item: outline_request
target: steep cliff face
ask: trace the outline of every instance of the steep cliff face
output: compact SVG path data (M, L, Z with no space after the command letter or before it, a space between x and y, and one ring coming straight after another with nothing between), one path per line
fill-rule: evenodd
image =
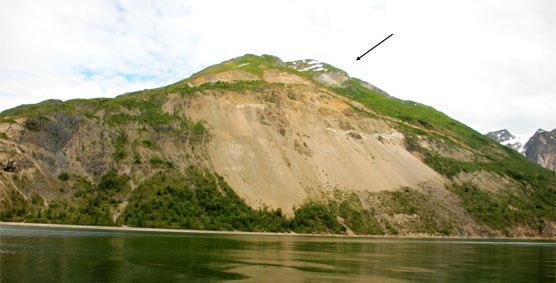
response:
M524 155L531 160L544 167L551 170L556 170L556 129L550 131L546 131L539 129L524 146Z
M556 230L553 213L554 201L546 197L554 193L554 176L432 108L417 103L398 100L330 65L311 60L284 63L276 57L245 55L208 68L185 80L167 87L122 95L114 99L51 101L6 110L0 117L0 210L2 220L138 226L340 233L348 229L361 234L420 234L554 237Z

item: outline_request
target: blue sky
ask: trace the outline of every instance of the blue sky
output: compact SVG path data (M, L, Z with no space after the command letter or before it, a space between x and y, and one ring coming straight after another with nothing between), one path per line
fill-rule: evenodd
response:
M428 104L482 132L505 128L518 135L541 128L550 129L556 127L556 82L556 4L551 0L479 1L421 1L403 0L381 1L243 1L43 1L0 1L0 110L53 98L64 100L74 98L111 97L127 92L166 85L185 78L205 67L246 53L275 55L285 60L311 58L323 61L345 70L351 75L373 83L396 97ZM393 37L358 61L354 59L392 32Z

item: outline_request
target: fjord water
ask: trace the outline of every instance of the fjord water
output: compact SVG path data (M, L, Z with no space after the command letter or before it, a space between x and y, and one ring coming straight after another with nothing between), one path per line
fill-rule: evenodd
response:
M317 237L278 235L257 235L143 232L34 227L0 226L0 282L180 282L204 281L273 282L409 282L413 281L458 282L556 282L556 243L545 241L428 240L418 239L405 239Z

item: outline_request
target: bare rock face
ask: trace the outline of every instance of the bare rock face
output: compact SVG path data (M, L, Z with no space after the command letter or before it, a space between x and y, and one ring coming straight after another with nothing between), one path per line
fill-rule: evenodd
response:
M40 146L52 152L60 151L71 138L77 129L80 119L79 117L66 113L60 112L56 112L50 117L28 118L25 122L24 126L27 129L20 138L19 142L24 143L32 143L38 146Z
M307 74L313 78L316 81L321 83L327 86L334 87L341 87L349 78L348 74L341 70L337 69L332 66L318 61L313 59L307 59L305 60L300 60L287 63L287 66L294 69Z
M324 72L315 76L314 75L314 79L326 85L332 86L335 87L340 87L349 78L345 72L341 71L331 71L327 72Z
M550 131L546 131L539 129L524 146L524 155L528 158L540 165L548 169L555 171L556 169L556 129Z

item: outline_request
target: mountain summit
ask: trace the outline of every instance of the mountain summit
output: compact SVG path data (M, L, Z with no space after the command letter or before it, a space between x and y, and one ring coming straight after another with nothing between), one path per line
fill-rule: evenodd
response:
M486 136L502 144L512 148L536 163L548 169L555 171L556 169L556 129L550 131L546 131L542 129L538 129L535 133L518 136L513 136L508 130L504 129L503 130L495 131L487 133Z
M417 234L469 236L556 237L555 174L428 106L395 98L369 83L351 77L340 69L316 60L285 62L274 56L244 55L207 68L186 79L165 87L124 94L113 99L48 100L34 105L25 105L4 111L0 116L0 218L4 221L15 221L201 229L395 235L413 235Z
M502 129L502 130L490 132L486 134L486 136L498 142L503 144L505 143L509 146L513 148L514 147L512 143L510 141L514 140L517 137L513 135L506 129ZM518 146L521 147L521 144Z

